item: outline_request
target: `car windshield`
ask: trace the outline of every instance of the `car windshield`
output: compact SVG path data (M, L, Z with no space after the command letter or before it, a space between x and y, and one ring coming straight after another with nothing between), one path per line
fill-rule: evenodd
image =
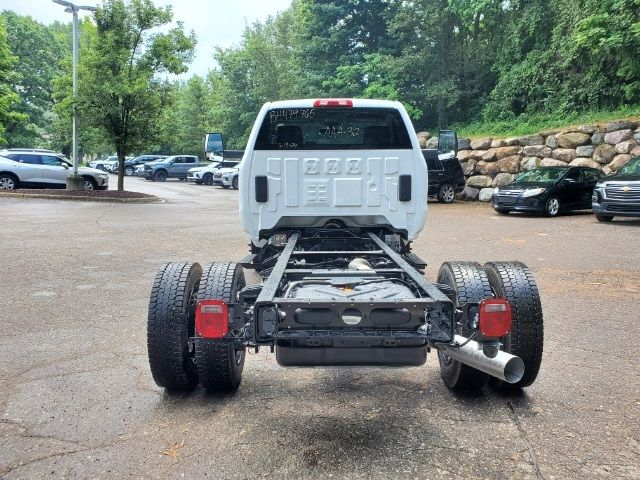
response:
M515 179L514 183L527 183L531 182L542 183L553 183L559 180L567 172L568 168L542 168L528 171L519 176Z
M636 157L630 161L619 170L618 174L625 175L640 175L640 157Z

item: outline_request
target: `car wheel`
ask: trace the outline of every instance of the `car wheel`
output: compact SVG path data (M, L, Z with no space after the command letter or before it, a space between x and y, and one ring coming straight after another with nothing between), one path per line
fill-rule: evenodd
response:
M510 303L512 314L510 334L500 339L503 345L502 350L520 357L523 361L525 366L524 374L521 380L513 384L494 378L490 378L490 385L505 391L512 391L531 385L535 380L539 372L543 351L543 319L542 308L538 289L534 276L527 266L520 262L489 262L483 266L496 297L507 299Z
M126 176L133 176L134 172L134 169L131 167L125 167L125 168L124 172Z
M195 336L195 309L197 292L203 270L198 263L186 263L172 262L163 266L157 274L154 281L149 302L147 329L148 359L154 381L160 386L172 391L187 391L197 387L198 377L195 362L195 347L189 340Z
M14 176L9 174L0 174L0 190L14 190L18 188L19 183L18 179Z
M160 170L156 172L154 176L154 181L165 182L167 178L167 174L164 170Z
M232 187L233 189L238 190L238 184L239 182L237 174L232 180Z
M545 214L550 217L554 217L559 213L560 209L560 202L558 198L554 196L550 196L547 200L545 204Z
M93 178L85 177L84 176L83 183L83 189L89 191L98 189L97 188L97 183Z
M236 390L240 384L245 360L245 346L232 338L212 339L198 338L195 348L198 374L201 383L208 392L224 392ZM213 263L206 266L203 272L198 293L198 301L205 300L221 300L226 303L232 303L237 302L239 292L246 284L242 268L239 264L231 263ZM240 336L241 331L230 331L230 337Z
M213 183L213 175L209 173L203 176L203 179L201 183L203 183L206 185L212 185Z
M455 199L455 190L452 184L443 184L439 189L437 196L438 202L447 204L452 203Z
M596 219L600 222L611 222L614 218L614 216L606 215L596 215Z
M486 274L481 265L474 262L446 262L440 268L437 281L450 287L455 294L454 300L457 307L468 303L480 303L484 298L493 298L493 293ZM453 359L439 349L438 354L441 376L445 384L454 391L478 391L488 382L489 375ZM455 332L468 338L471 332L468 325L458 325Z

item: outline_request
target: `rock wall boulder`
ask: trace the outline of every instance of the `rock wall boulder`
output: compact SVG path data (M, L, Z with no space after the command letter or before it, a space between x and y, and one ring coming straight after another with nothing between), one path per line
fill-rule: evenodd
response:
M592 167L608 173L616 172L632 158L640 155L640 121L626 119L599 125L581 125L555 130L547 130L534 135L501 139L491 138L480 138L476 139L460 138L458 142L459 148L458 157L467 178L465 191L459 196L464 199L489 201L493 192L492 188L510 183L518 173L542 166L561 166L572 165ZM418 135L421 145L437 145L437 138L431 136L429 132L420 132Z

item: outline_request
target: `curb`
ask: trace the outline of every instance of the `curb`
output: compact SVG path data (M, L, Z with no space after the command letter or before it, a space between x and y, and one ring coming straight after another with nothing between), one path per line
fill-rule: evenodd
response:
M43 194L8 193L7 193L0 193L0 198L6 197L11 198L36 199L59 200L84 201L94 202L111 203L149 204L150 203L165 203L164 199L158 197L132 198L114 198L102 197L80 196L51 195Z

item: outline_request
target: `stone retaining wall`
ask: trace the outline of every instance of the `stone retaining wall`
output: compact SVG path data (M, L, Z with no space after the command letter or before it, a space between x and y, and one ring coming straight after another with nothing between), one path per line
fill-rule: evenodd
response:
M466 177L466 186L462 195L462 199L487 201L491 199L494 187L505 185L511 182L518 173L541 166L560 166L571 165L592 167L610 173L617 171L633 157L640 156L640 120L622 120L607 123L603 125L583 125L555 130L548 130L532 135L502 139L484 138L473 139L459 138L459 148L458 157ZM428 132L419 132L417 136L423 148L434 148L437 144L437 138L431 138Z

